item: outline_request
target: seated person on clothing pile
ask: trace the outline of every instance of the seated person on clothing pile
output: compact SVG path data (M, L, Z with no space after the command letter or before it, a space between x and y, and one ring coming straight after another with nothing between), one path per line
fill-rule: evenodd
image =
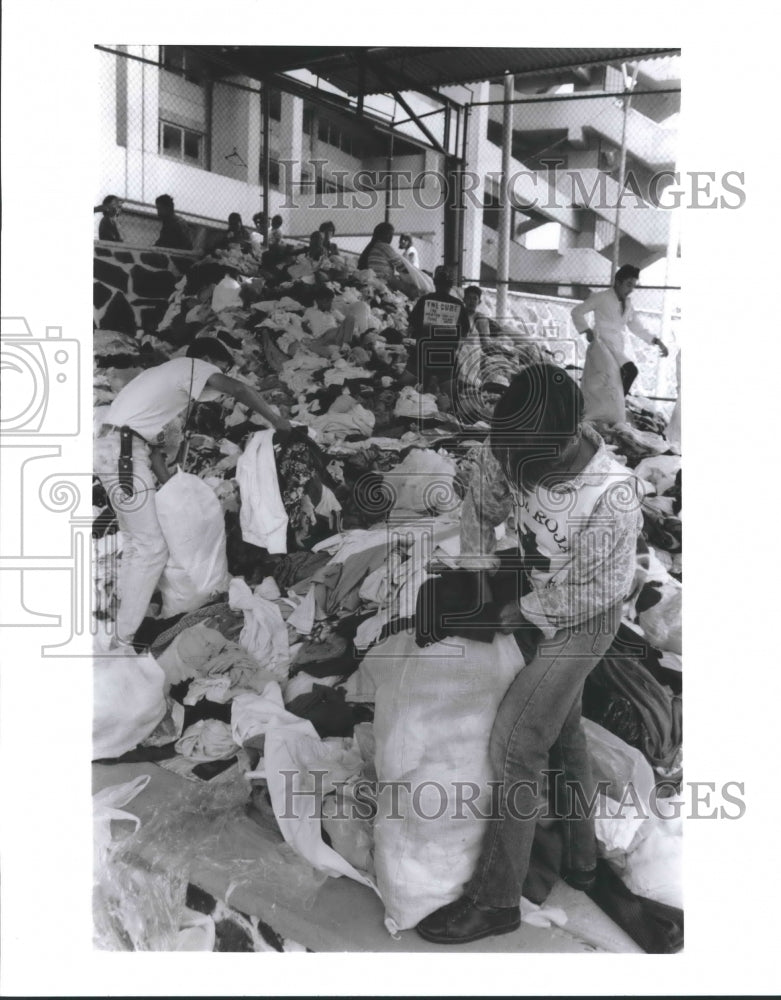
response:
M456 369L459 350L470 329L470 320L462 301L451 294L453 283L453 272L448 266L440 265L435 269L434 276L435 291L418 299L410 314L409 335L417 343L410 355L408 369L420 385L423 392L438 395L440 407L450 408L457 400Z
M332 346L340 347L351 344L355 333L355 316L351 314L346 317L333 310L334 293L329 287L318 287L315 293L315 304L307 309L303 315L302 324L306 330L312 334L313 339L306 345L308 350L325 357L330 355L328 348Z
M407 362L408 352L404 346L402 334L392 326L380 331L366 330L359 339L360 349L368 356L365 360L361 357L360 364L377 373L383 386L387 387L393 383L408 384Z
M259 414L278 430L292 430L289 422L275 413L256 390L249 385L226 374L234 365L233 357L218 339L200 337L191 344L185 357L176 358L142 372L122 389L111 404L95 448L96 471L109 497L124 537L123 551L119 572L119 602L116 643L129 645L142 621L167 560L168 553L157 518L154 496L158 484L163 485L173 474L167 467L160 447L164 439L164 428L198 401L208 401L227 394Z
M391 290L402 292L411 298L415 298L419 293L415 284L406 278L406 262L403 256L391 245L395 231L392 224L384 222L376 225L371 239L360 255L357 266L359 270L372 269L377 277L385 281Z
M249 238L252 252L258 255L261 253L264 242L264 235L266 228L266 216L262 211L254 214L252 218L254 227L249 233Z
M484 365L484 349L489 345L490 333L488 316L478 311L483 291L477 286L468 286L464 291L464 309L467 331L461 342L456 369L458 395L461 419L469 422L485 419L492 411L497 399L488 399L484 391L483 369Z
M155 202L158 216L162 222L160 234L154 245L166 248L185 250L193 250L193 238L189 227L186 222L175 213L174 199L170 195L164 194L156 198Z
M124 242L117 224L117 220L122 211L122 201L118 196L108 195L103 200L102 204L93 209L94 213L101 212L102 216L99 224L98 239L102 241Z
M271 226L268 237L268 244L270 248L281 245L283 241L282 230L283 218L278 214L272 217Z
M338 256L330 254L326 245L324 233L318 229L310 234L309 245L294 252L296 260L288 269L291 278L298 279L313 275L317 281L326 281L326 272L343 269L344 263Z
M250 232L243 224L240 213L231 213L228 218L228 229L222 241L222 246L229 248L236 246L244 253L250 252L251 248Z
M319 227L319 231L323 236L323 243L326 253L330 256L339 256L339 248L332 239L336 231L333 221L325 221Z
M482 469L471 477L462 506L461 554L477 553L479 566L496 550L494 527L514 511L518 533L521 575L520 597L495 612L501 631L515 632L526 662L503 697L490 735L489 752L495 777L501 784L497 813L486 820L480 857L461 898L424 918L416 928L424 939L441 944L462 943L512 931L520 925L519 900L529 864L536 823L547 799L546 776L549 765L556 774L556 814L574 817L563 823L565 878L574 888L589 889L595 877L596 845L593 814L587 815L582 803L593 800L595 786L581 723L583 683L611 645L620 623L623 601L634 585L636 542L642 523L637 480L632 472L612 459L599 435L584 421L582 392L562 368L548 364L531 364L521 371L500 400L493 415L489 447L482 456ZM572 784L578 784L578 797L572 796Z

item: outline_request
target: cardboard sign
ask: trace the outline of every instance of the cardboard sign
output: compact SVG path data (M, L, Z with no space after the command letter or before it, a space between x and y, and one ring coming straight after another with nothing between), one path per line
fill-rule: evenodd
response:
M423 320L424 324L434 327L453 327L457 326L461 308L460 304L452 303L429 299L424 303Z

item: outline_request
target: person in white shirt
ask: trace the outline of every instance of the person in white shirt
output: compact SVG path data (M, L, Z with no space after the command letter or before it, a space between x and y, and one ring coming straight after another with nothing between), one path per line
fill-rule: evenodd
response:
M270 247L279 246L282 242L282 228L283 220L281 215L274 215L271 221L271 228L269 232L268 241Z
M302 319L303 328L312 334L312 341L308 343L308 349L322 356L329 355L328 348L334 345L340 347L345 344L350 344L354 338L357 318L352 314L345 317L342 313L333 310L334 292L328 287L317 288L314 305L305 310Z
M266 227L266 218L263 212L259 212L253 215L253 221L254 229L249 231L249 240L251 249L253 253L259 254L264 244L264 234Z
M399 247L402 252L402 256L411 264L416 267L419 267L419 259L417 250L413 245L412 237L407 234L399 234Z
M572 319L578 333L585 333L590 346L587 350L587 363L592 344L598 340L607 348L617 364L624 396L626 396L638 374L636 363L626 335L627 331L648 343L655 344L663 357L668 355L668 349L661 340L650 333L636 316L629 298L639 281L639 269L631 265L624 265L616 271L612 288L594 293L571 311ZM590 314L594 316L590 325L587 318Z
M206 402L227 394L257 412L277 430L291 430L289 422L275 413L256 390L247 384L226 374L233 366L233 358L223 344L215 338L198 338L189 346L186 357L179 357L142 372L121 390L109 408L95 445L95 468L116 513L119 527L123 534L123 548L118 580L119 598L114 645L129 645L142 621L167 560L168 552L157 517L155 501L156 488L171 478L161 447L166 426L196 402Z

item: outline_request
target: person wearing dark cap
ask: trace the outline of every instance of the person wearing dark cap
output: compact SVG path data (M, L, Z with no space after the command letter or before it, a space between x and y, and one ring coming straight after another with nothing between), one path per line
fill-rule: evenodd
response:
M640 273L638 268L632 265L624 265L616 271L612 288L594 293L571 311L572 319L578 333L585 334L590 346L598 339L608 350L618 365L624 396L628 394L632 385L638 374L637 366L626 333L631 333L647 343L656 345L664 358L669 352L662 340L648 331L635 313L630 297L638 283ZM590 314L594 317L590 326L587 318Z
M513 512L519 547L515 586L508 588L490 612L499 632L514 635L526 662L507 689L497 711L488 746L493 781L490 815L485 820L480 853L460 898L434 911L417 924L417 933L427 941L444 945L462 944L513 932L521 926L520 903L529 868L537 823L553 807L561 825L563 878L573 888L587 893L596 882L597 846L593 805L598 787L581 721L584 683L611 645L621 622L623 604L634 585L637 540L642 528L641 486L632 471L614 460L601 437L584 421L584 401L578 385L558 365L534 363L526 366L512 381L494 409L488 446L477 451L478 466L466 484L460 520L461 552L482 561L496 553L495 528Z
M178 357L141 372L120 391L109 408L95 444L95 468L114 508L123 537L123 554L120 567L115 645L129 645L143 618L166 563L168 552L156 514L155 495L157 484L163 485L171 476L161 449L164 439L164 428L180 414L189 413L193 403L210 401L227 394L258 413L275 429L289 431L292 425L271 409L259 392L246 383L227 374L235 362L228 349L216 338L202 337L193 341L184 357Z
M167 248L182 250L193 250L193 239L188 224L176 214L173 199L170 195L164 194L156 198L155 202L158 216L162 223L159 237L154 245Z
M433 277L435 290L417 300L410 315L409 336L417 342L417 348L410 360L410 371L415 374L424 391L452 395L454 385L457 356L462 342L469 332L469 317L462 301L451 293L454 281L453 272L448 266L440 265L435 270Z

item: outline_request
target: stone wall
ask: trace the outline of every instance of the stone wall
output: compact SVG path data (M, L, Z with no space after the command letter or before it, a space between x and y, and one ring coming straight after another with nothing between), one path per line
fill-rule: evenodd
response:
M94 325L96 329L120 331L134 336L139 329L153 332L167 310L168 302L176 284L197 259L197 254L162 249L96 241L94 245L94 271L93 294Z

